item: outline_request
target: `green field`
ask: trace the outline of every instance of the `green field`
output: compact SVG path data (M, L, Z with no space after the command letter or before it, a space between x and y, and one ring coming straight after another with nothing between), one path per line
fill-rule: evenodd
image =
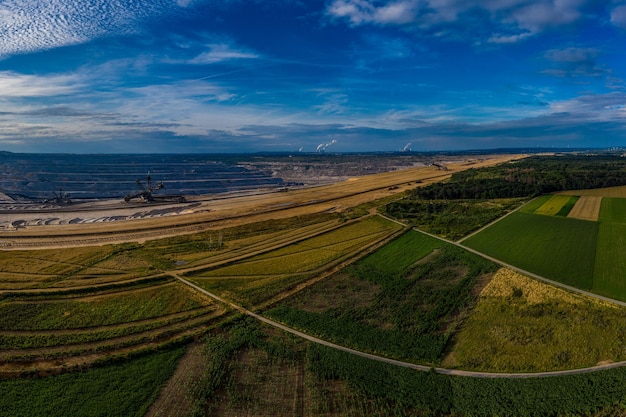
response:
M85 417L94 416L122 417L143 416L158 394L162 385L166 382L174 370L178 360L183 352L183 349L155 353L123 363L96 368L84 371L42 378L0 380L0 416L27 417L43 416L52 417L81 416Z
M626 300L626 255L626 224L612 223L601 223L599 228L598 241L596 252L596 260L594 274L593 291L606 296L623 300Z
M0 304L0 330L35 330L70 329L118 324L147 319L198 308L211 302L182 284L176 282L164 285L137 290L90 297L40 301L19 300L11 301L6 301Z
M534 199L520 209L521 212L528 213L530 214L533 213L551 198L551 195L544 195Z
M436 239L428 238L424 234L414 231L409 231L360 261L359 266L363 268L374 268L384 271L389 274L400 274L412 266L418 261L433 251L433 250L442 246L442 242Z
M484 231L464 242L467 246L520 268L560 282L620 300L626 300L626 261L623 255L626 251L626 198L603 198L598 222L593 222L559 217L570 210L575 202L575 196L545 196L536 199L516 213L506 218Z
M611 198L603 197L599 217L599 221L604 222L626 223L626 198Z
M390 356L429 363L437 363L445 350L449 339L475 301L476 294L474 287L496 269L492 263L449 244L412 230L348 268L317 283L282 302L276 307L266 312L269 317L329 340L366 351L382 353Z
M464 242L465 245L500 260L523 269L557 281L583 289L592 290L598 230L598 223L559 217L534 215L525 213L514 213Z

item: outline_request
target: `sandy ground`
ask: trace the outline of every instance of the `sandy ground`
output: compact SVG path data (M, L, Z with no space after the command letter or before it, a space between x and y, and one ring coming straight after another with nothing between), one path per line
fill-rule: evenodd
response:
M435 167L417 167L385 173L352 178L334 184L283 191L270 191L232 195L219 195L191 198L189 202L176 204L142 204L130 206L121 201L103 201L55 208L30 206L22 207L9 203L0 205L0 248L6 249L29 247L36 248L101 244L125 241L142 241L161 237L192 233L197 231L249 223L275 218L283 218L319 212L341 211L354 206L448 178L452 173L467 169L488 166L523 157L523 155L489 155L448 163L445 170Z

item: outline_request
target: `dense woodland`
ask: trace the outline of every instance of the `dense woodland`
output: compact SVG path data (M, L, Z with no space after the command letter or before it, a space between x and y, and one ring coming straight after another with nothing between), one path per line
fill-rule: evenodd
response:
M626 185L626 158L618 156L604 155L559 155L555 156L535 156L487 168L471 169L453 174L449 181L418 188L413 191L413 197L432 200L512 198L536 196L559 191L610 187Z

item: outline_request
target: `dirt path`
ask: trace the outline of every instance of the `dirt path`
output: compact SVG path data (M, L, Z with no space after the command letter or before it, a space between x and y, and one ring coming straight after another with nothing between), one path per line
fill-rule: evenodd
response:
M570 370L538 372L532 373L500 373L456 370L456 369L438 368L396 360L360 351L336 344L307 334L299 331L255 313L209 292L175 274L171 274L177 279L189 286L218 301L225 304L238 311L264 323L312 342L335 349L373 360L425 372L429 372L433 371L439 374L455 376L461 376L479 378L505 378L514 379L547 377L580 374L605 370L622 367L626 366L626 361L618 362L590 367ZM433 236L448 243L467 249L461 245ZM499 264L503 263L492 258L485 257ZM480 256L486 256L476 251L469 250Z
M203 343L193 343L188 347L186 352L177 365L174 375L169 379L166 386L162 389L158 398L151 406L144 417L174 417L187 416L191 415L194 405L191 400L191 394L194 388L204 376L207 365L207 359L203 352Z

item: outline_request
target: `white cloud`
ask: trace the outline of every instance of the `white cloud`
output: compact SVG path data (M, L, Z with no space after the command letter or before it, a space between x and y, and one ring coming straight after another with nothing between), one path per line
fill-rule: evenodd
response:
M70 94L79 90L84 86L80 77L73 75L61 75L43 76L29 75L6 71L0 73L0 98L37 97L46 97Z
M376 9L375 13L374 20L380 23L400 24L404 24L413 21L415 18L415 4L411 1L402 1L394 3Z
M523 33L512 35L493 34L487 41L491 43L501 44L512 43L516 43L532 35L530 32Z
M259 55L248 51L235 49L228 45L229 44L209 44L210 51L202 53L189 61L190 64L210 64L228 60L241 59L254 59L259 58Z
M591 4L594 0L480 0L476 1L458 0L401 0L387 1L365 0L334 0L328 6L326 12L331 18L348 20L354 26L367 24L407 26L419 30L426 30L445 25L465 23L487 25L493 29L493 33L488 37L488 41L494 43L509 43L518 42L552 27L557 27L574 23L585 17L581 11L586 5ZM614 22L622 22L626 25L626 11L618 7L614 12ZM472 20L464 21L470 14L473 19L483 19L478 23Z
M619 92L612 92L605 94L591 94L582 96L567 100L556 101L550 104L550 110L554 113L567 113L578 116L587 120L595 120L606 121L617 120L626 121L626 94Z
M357 25L374 22L374 18L373 14L376 9L374 5L368 0L335 0L329 7L327 11L331 16L342 18L347 18L352 24Z
M31 52L82 43L105 35L136 32L139 24L147 19L176 7L176 3L171 0L7 0L0 3L0 57L14 54Z
M623 29L626 29L626 5L622 5L617 7L611 12L611 21L614 25L619 27Z

